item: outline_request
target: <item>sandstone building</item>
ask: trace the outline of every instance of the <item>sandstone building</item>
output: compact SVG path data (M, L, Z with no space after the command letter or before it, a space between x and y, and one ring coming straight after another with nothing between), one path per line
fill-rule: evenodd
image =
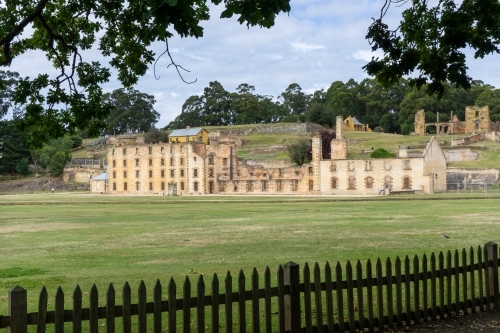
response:
M200 195L205 194L323 194L350 195L373 195L392 192L429 193L446 191L446 166L445 157L436 139L432 137L421 157L407 157L407 149L400 149L398 158L380 159L352 160L347 159L347 142L343 137L343 118L338 116L336 126L336 138L331 143L331 159L322 159L321 138L317 136L312 138L312 162L299 166L289 166L277 167L264 162L259 165L252 165L238 159L236 155L236 145L229 142L223 144L217 132L208 134L207 140L188 140L181 142L150 144L134 141L128 138L114 140L108 147L108 176L97 177L91 180L92 192L118 194Z
M370 129L368 124L363 124L358 120L354 117L348 116L343 122L342 127L344 131L361 131L372 132L372 130Z
M439 112L437 115L437 121L433 122L425 122L425 112L423 109L416 111L414 124L415 130L412 134L415 135L426 135L426 128L430 126L435 128L437 134L462 134L483 133L498 130L498 125L491 123L489 113L489 107L487 106L481 107L475 106L466 107L465 114L465 121L460 121L457 116L451 113L450 122L439 122Z

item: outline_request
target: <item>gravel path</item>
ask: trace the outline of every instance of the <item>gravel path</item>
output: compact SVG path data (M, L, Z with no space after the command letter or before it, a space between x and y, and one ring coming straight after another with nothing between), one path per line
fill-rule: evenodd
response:
M493 332L500 333L500 309L496 309L483 312L466 315L460 315L446 319L428 322L413 326L391 330L386 330L386 332L397 333L425 333L429 332L452 333L466 333L487 332L489 333Z

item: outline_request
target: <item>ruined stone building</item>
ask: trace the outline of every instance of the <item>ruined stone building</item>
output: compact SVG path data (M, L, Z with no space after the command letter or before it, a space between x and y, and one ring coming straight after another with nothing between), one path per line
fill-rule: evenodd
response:
M196 141L150 144L135 142L129 138L119 139L108 145L108 176L97 177L94 181L102 184L91 184L92 191L101 193L122 194L196 195L209 194L320 194L353 195L373 195L380 194L382 190L389 192L430 193L446 190L446 165L444 155L435 137L430 140L421 157L407 157L407 149L400 149L398 158L351 160L347 158L347 143L342 130L343 118L337 117L336 138L331 143L331 159L322 159L321 139L318 135L312 138L312 161L301 166L279 165L274 161L251 163L237 158L235 144L221 139L218 133L209 133L208 142Z
M443 134L461 134L484 133L494 131L498 131L498 125L490 122L489 110L488 106L481 107L475 106L466 107L465 114L465 121L460 121L456 115L451 112L450 122L439 122L439 112L437 115L437 120L434 122L426 122L425 117L425 111L422 109L415 114L415 131L411 134L416 135L426 135L426 129L428 126L436 128L436 133Z

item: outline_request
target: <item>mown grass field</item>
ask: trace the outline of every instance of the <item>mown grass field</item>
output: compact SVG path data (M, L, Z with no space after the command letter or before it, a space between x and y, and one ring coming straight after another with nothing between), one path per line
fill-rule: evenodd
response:
M69 305L74 287L79 284L85 294L95 282L100 292L105 291L109 283L113 282L118 292L127 280L135 291L143 278L150 292L157 278L165 287L172 276L180 287L187 274L194 281L202 273L208 286L215 271L222 278L229 269L235 277L241 268L249 277L254 266L261 274L268 265L274 273L279 265L291 260L300 264L319 262L322 266L327 260L331 263L402 256L474 247L490 241L500 242L500 222L498 218L499 198L468 199L425 200L337 201L322 202L323 198L269 197L224 197L178 198L121 196L117 197L71 194L2 195L0 210L0 315L7 314L8 290L17 284L29 290L30 311L36 311L36 303L39 291L44 286L48 288L50 309L57 286L62 286ZM452 237L449 241L441 238L442 231Z

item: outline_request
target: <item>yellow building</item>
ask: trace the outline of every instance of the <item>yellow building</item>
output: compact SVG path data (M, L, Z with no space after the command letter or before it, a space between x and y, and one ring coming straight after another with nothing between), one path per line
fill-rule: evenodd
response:
M343 130L346 131L361 131L372 132L371 128L370 130L368 123L367 125L361 123L354 117L348 116L343 122Z
M202 142L208 144L209 139L208 136L208 131L202 128L192 128L188 126L184 129L174 130L169 136L169 143L175 143L198 142Z

